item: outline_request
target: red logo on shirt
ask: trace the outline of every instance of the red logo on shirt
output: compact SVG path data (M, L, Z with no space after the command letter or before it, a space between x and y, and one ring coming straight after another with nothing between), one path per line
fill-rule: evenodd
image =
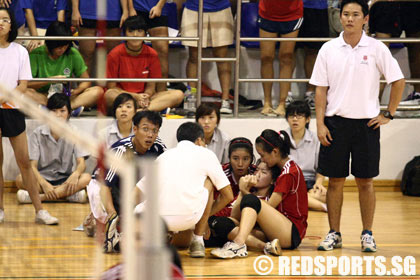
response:
M366 54L363 58L365 60L369 59L368 58Z

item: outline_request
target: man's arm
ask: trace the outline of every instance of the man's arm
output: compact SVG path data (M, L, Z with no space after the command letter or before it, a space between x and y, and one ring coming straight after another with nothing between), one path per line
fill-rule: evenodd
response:
M390 98L388 106L388 110L392 116L394 115L398 107L399 103L401 100L405 85L405 79L401 79L391 83L391 87ZM376 129L382 125L387 124L390 120L391 119L385 117L381 112L377 117L371 119L368 123L368 127L374 126L374 129Z
M211 210L210 216L214 215L224 208L227 204L231 202L234 198L231 186L229 185L228 185L219 190L219 192L220 194L214 203Z
M325 114L327 102L327 91L328 87L317 86L316 88L315 97L315 105L317 125L317 134L320 141L322 145L327 146L328 146L332 143L329 142L333 140L329 131L327 127L325 126L324 121Z

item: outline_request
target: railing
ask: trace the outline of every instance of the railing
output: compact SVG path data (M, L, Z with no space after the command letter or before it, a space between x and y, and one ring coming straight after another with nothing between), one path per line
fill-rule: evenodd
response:
M201 103L202 62L235 62L234 79L234 117L238 117L239 99L239 83L282 82L307 83L310 79L297 79L299 78L283 79L239 78L240 60L240 51L241 49L240 42L261 41L270 41L283 42L287 41L306 42L325 42L335 38L271 38L249 37L240 37L241 15L241 0L238 0L237 8L236 21L235 57L221 58L202 58L202 28L203 0L199 0L198 21L198 37L130 37L120 36L116 37L100 36L65 36L61 37L57 36L18 36L17 40L79 40L114 40L123 41L140 39L150 41L162 40L171 41L197 41L198 47L197 78L171 78L149 79L127 79L105 78L66 78L65 81L70 82L144 82L152 81L155 82L197 82L197 106ZM384 43L420 43L420 38L377 38ZM397 111L403 111L420 110L420 105L399 105ZM51 78L34 78L33 81L39 81L60 82L64 81L63 79ZM420 79L407 79L406 82L412 84L416 84L420 83ZM387 83L384 79L380 83ZM385 106L380 107L385 109Z

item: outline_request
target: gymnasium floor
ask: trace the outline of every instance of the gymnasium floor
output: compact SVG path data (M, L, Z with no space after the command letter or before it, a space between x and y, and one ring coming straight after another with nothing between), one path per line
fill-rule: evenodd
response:
M80 224L89 209L88 204L47 203L43 206L60 219L60 226L42 226L34 223L34 211L32 205L18 205L14 193L5 193L5 206L6 222L0 225L0 279L95 279L95 261L97 255L103 258L104 267L108 267L120 261L120 255L110 255L97 254L94 239L86 237L84 233L71 230ZM281 277L283 279L412 279L420 279L420 217L420 198L402 196L400 192L377 192L377 203L374 227L374 233L379 251L373 254L361 253L359 240L361 225L357 196L357 192L346 192L342 218L343 249L338 249L331 252L318 252L315 247L328 230L327 213L309 212L309 224L307 235L298 250L282 252L288 261L293 256L334 256L338 257L343 256L383 256L388 259L385 264L388 271L392 268L390 262L392 256L413 256L416 260L416 276L367 276L363 271L363 275L352 277L348 276L340 277L336 268L332 270L332 276L307 276ZM251 252L249 258L228 260L214 259L210 257L210 249L207 249L207 257L203 259L190 259L186 250L180 250L187 279L279 279L278 258L271 257L275 267L268 276L260 276L253 268L259 253Z

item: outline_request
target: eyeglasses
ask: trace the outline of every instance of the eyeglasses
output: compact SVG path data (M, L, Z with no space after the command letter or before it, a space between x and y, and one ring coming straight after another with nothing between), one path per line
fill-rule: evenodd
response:
M11 19L3 18L1 20L0 18L0 22L5 23L11 24Z
M144 133L148 134L146 133L152 133L150 134L155 135L159 133L159 129L151 129L147 127L142 127L140 128Z
M293 119L294 118L298 119L302 119L306 116L302 114L295 114L293 115L289 115L288 118Z

